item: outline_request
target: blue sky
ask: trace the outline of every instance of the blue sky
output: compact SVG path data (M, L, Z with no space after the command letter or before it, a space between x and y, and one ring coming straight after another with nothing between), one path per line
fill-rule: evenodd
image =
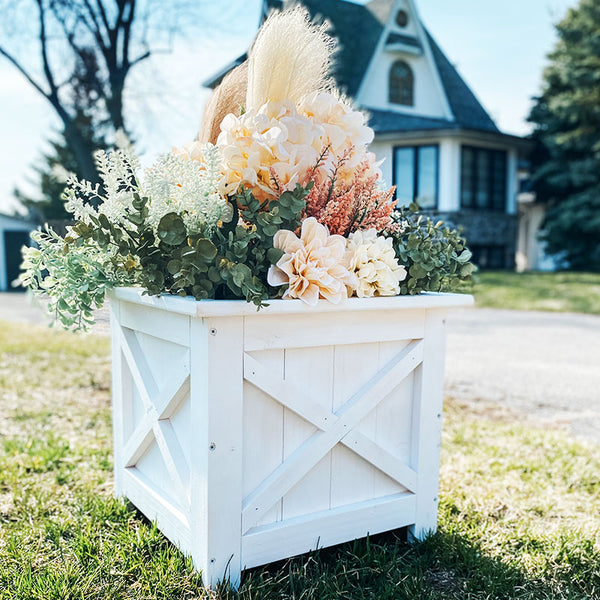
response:
M525 135L530 129L526 121L533 95L538 93L546 55L556 41L553 26L578 0L416 0L421 19L503 131ZM200 82L218 67L238 55L249 44L258 21L260 0L228 0L222 22L212 18L215 28L193 41L187 40L176 44L173 54L158 56L132 73L127 97L129 109L128 116L141 150L147 162L158 154L192 139L196 135L202 107L207 95L200 87ZM32 165L39 159L46 140L58 126L58 121L44 101L4 59L0 56L0 130L4 143L0 152L0 213L13 208L12 191L16 185L31 191ZM219 0L219 12L225 5Z

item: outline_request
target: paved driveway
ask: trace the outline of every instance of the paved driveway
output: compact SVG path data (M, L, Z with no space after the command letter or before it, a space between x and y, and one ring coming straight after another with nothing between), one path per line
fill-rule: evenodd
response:
M510 311L484 309L459 310L448 317L448 351L446 365L446 392L460 399L475 403L482 398L522 412L538 421L565 425L577 436L600 443L600 317L580 314Z
M517 411L539 422L549 422L568 427L574 435L600 443L600 317L575 314L472 309L455 311L448 318L448 349L446 365L446 393L474 405L483 400L488 406L490 401ZM7 320L42 323L48 321L41 308L32 304L24 294L0 293L0 320ZM96 333L108 333L107 311L103 310L98 316L99 323L93 328Z
M17 292L11 292L7 293L0 293L0 320L29 323L42 324L49 324L51 320L43 304L28 294ZM107 309L104 308L96 313L96 323L93 328L94 333L105 334L109 334L109 314Z

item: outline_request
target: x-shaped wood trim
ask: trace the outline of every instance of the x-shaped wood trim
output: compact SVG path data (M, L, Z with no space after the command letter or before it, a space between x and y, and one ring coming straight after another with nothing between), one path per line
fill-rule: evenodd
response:
M184 365L179 366L171 375L165 385L161 389L157 384L134 332L126 328L121 328L121 348L135 385L138 390L145 409L145 414L124 445L123 452L124 467L134 467L150 446L154 437L170 477L181 493L186 498L186 483L189 479L189 466L170 420L190 391L190 370Z
M386 396L423 361L423 343L419 340L413 342L396 355L349 399L335 414L308 398L306 392L292 382L277 378L250 355L244 353L244 378L278 402L315 426L317 430L277 468L244 500L242 516L242 532L246 532L282 497L295 485L339 442L343 444L387 475L411 491L416 489L417 473L407 465L402 464L394 457L355 428Z

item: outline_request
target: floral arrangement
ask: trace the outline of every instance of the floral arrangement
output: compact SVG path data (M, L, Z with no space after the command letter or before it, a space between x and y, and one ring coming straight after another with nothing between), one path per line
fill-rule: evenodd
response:
M314 306L321 298L336 303L354 295L363 298L442 290L458 283L471 275L470 254L458 234L426 220L415 222L411 212L396 209L393 189L383 189L377 158L367 150L373 136L365 115L339 94L327 77L334 45L323 28L311 24L304 9L296 8L271 15L260 30L247 62L228 75L208 103L199 139L166 155L144 171L126 142L110 153L97 154L101 186L70 177L65 195L66 206L75 219L63 238L49 228L32 234L37 247L24 249L22 284L49 296L51 309L66 327L85 327L92 322L92 310L102 305L107 291L116 286L139 286L152 295L167 293L203 299L245 299L260 307L271 298L295 298Z

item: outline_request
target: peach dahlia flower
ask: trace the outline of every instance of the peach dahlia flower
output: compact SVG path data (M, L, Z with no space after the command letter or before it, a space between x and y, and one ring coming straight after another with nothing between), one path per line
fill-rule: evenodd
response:
M320 297L337 304L348 296L348 288L354 289L357 283L356 276L346 268L346 239L338 235L330 235L326 227L318 223L314 216L303 220L300 239L291 230L279 230L274 237L274 246L282 250L284 254L275 265L271 266L268 273L268 283L273 286L288 284L288 288L283 295L284 298L297 298L312 306L316 305Z

